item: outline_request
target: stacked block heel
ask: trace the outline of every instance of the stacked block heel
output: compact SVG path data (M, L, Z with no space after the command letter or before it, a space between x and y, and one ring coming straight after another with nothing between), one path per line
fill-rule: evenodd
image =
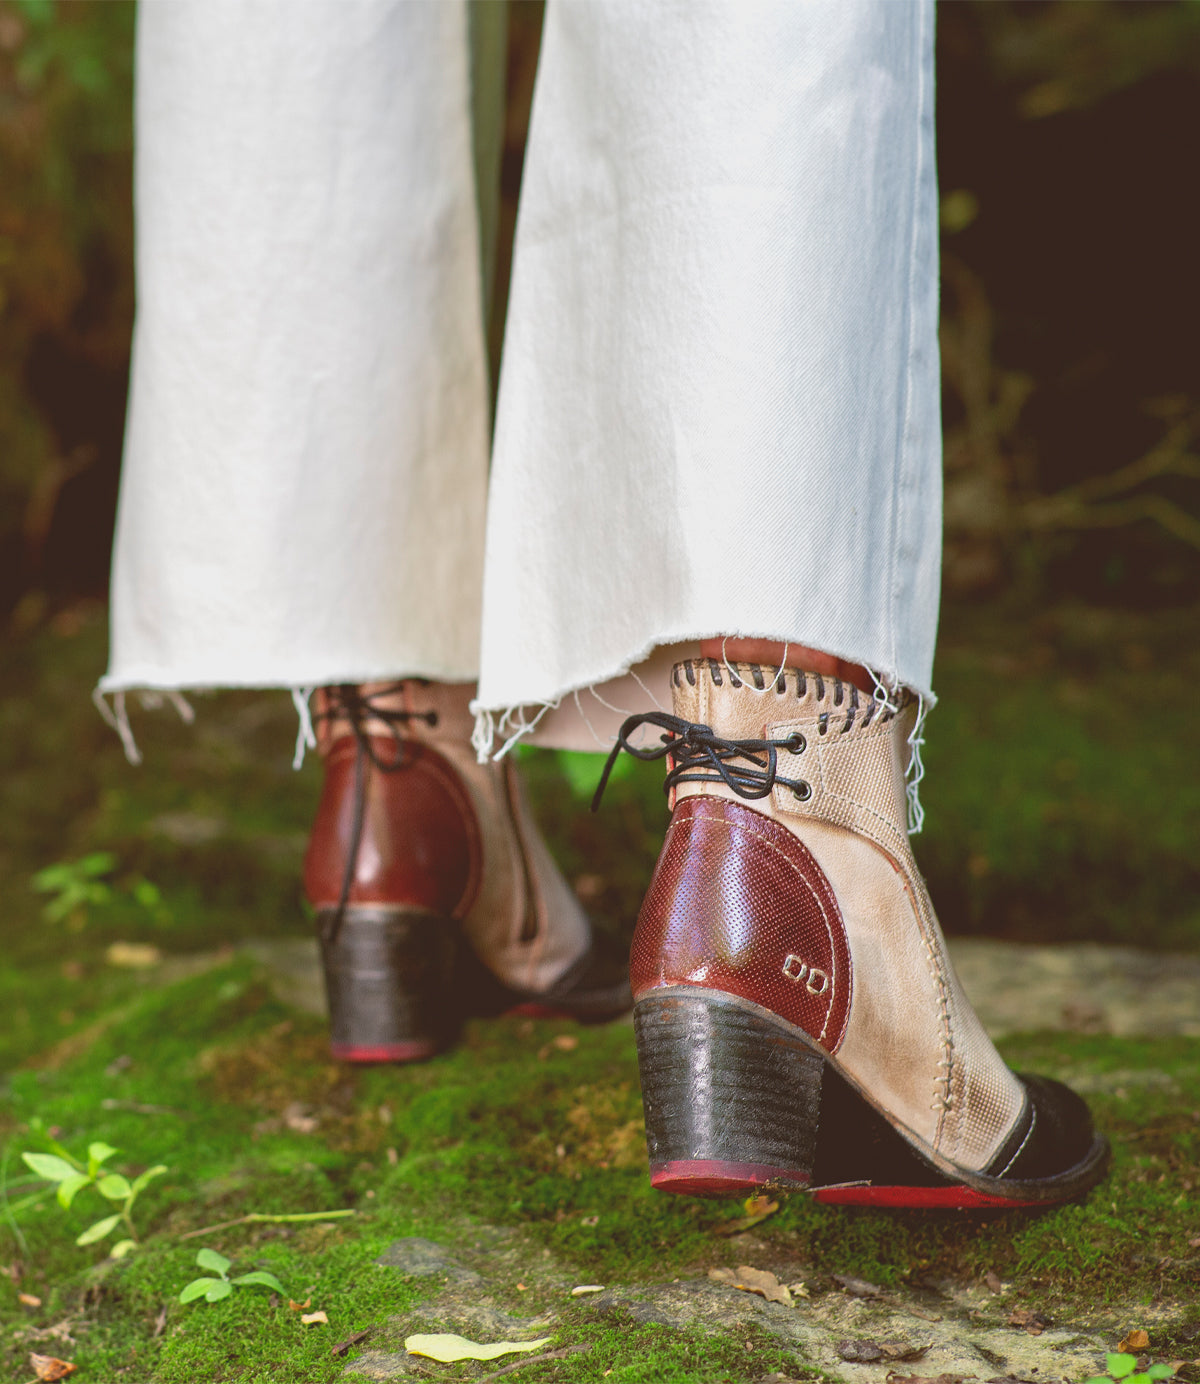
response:
M383 905L352 905L346 909L340 928L333 936L334 909L318 912L318 930L330 1016L332 1056L340 1060L363 1063L418 1061L431 1057L453 1038L457 1022L451 999L451 985L457 948L457 925L453 920L426 911Z
M659 1190L682 1194L741 1197L760 1190L808 1191L828 1204L955 1210L1043 1206L1075 1198L1093 1186L1107 1167L1108 1146L1081 1114L1071 1164L1044 1176L1004 1176L1008 1168L975 1172L949 1165L937 1166L870 1104L794 1026L752 1002L724 992L677 985L645 992L636 1002L634 1014L652 1185Z
M800 1190L808 1187L813 1177L824 1061L788 1027L757 1006L724 993L691 987L671 987L645 993L635 1004L634 1016L652 1185L660 1190L694 1195L739 1196L761 1189Z

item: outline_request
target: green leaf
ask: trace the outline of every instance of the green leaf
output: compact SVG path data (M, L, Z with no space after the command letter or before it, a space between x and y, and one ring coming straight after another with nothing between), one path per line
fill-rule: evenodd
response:
M179 1302L186 1303L205 1295L213 1285L220 1284L223 1280L210 1277L201 1277L194 1280L184 1287L179 1296Z
M108 1200L115 1201L124 1200L132 1194L132 1186L125 1177L119 1174L108 1174L99 1180L96 1185L99 1193Z
M1149 1370L1146 1372L1149 1379L1156 1380L1167 1378L1173 1376L1175 1372L1169 1364L1161 1362L1150 1366Z
M132 1187L134 1194L140 1193L150 1182L168 1171L168 1166L159 1164L147 1169L134 1180Z
M212 1270L224 1278L232 1262L220 1253L208 1248L203 1248L197 1253L196 1262L199 1267Z
M282 1294L286 1291L278 1279L267 1271L254 1271L230 1280L236 1286L262 1285Z
M208 1302L217 1302L229 1296L232 1292L232 1286L226 1279L217 1279L204 1295Z
M120 1215L115 1214L97 1221L78 1236L75 1241L76 1245L83 1246L93 1243L103 1238L113 1230L121 1220Z
M56 1195L59 1204L65 1209L69 1208L76 1194L84 1187L90 1184L92 1180L87 1173L76 1173L72 1177L66 1178L59 1184Z
M1124 1378L1132 1372L1136 1365L1136 1359L1133 1355L1125 1353L1107 1353L1106 1362L1109 1375L1115 1380Z
M144 908L153 909L159 906L162 901L161 892L156 885L144 878L139 878L132 887L132 893L136 902Z
M72 882L72 873L59 864L45 868L31 876L31 888L36 892L49 892L62 889L65 885Z
M135 1241L131 1239L124 1239L114 1244L110 1250L110 1258L115 1259L120 1259L125 1257L136 1250L137 1246Z
M62 1158L52 1155L25 1152L21 1156L23 1161L39 1176L53 1182L63 1182L78 1175L79 1169Z
M88 1157L89 1171L94 1175L109 1157L115 1154L118 1150L102 1141L91 1142L88 1148Z
M57 898L46 904L42 911L44 917L51 922L60 922L75 910L81 899L76 891L61 893Z
M1150 1376L1146 1373L1139 1372L1127 1377L1126 1384L1151 1384Z
M97 852L88 855L76 863L76 868L80 874L86 877L95 877L110 874L117 864L116 857L110 852Z

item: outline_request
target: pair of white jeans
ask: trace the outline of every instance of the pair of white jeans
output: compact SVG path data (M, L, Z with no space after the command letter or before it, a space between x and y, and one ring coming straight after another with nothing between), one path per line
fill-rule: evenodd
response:
M137 316L130 407L114 563L111 662L101 690L311 686L412 676L478 683L482 727L504 736L538 718L541 742L606 747L614 716L669 699L655 669L681 645L719 634L791 640L868 666L882 682L930 696L940 570L941 476L937 336L937 206L933 143L932 0L549 0L528 143L493 443L491 447L465 0L175 0L140 7L136 107Z

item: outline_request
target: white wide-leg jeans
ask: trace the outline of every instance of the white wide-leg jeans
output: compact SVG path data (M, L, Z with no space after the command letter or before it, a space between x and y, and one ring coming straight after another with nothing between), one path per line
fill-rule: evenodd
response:
M939 589L941 500L931 0L549 0L528 145L494 435L491 452L465 0L174 0L140 7L137 60L136 161L138 315L113 581L111 664L101 690L310 686L411 676L479 682L480 731L493 748L536 720L542 742L605 747L615 714L669 700L655 670L680 647L713 635L762 636L826 650L929 697Z

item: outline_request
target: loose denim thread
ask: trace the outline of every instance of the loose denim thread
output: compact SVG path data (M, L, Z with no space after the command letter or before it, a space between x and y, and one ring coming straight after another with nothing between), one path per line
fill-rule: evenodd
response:
M298 716L298 727L292 766L295 771L300 770L304 762L307 749L317 749L317 741L311 715L311 699L315 686L290 688L292 700Z
M121 690L113 693L113 707L109 707L105 693L98 687L92 691L92 701L105 723L116 732L121 741L126 758L131 765L138 766L143 762L143 757L134 737L128 715L126 693ZM194 710L183 694L174 689L146 689L136 694L142 707L148 710L160 709L165 702L170 702L185 725L192 725L196 719Z
M482 708L474 700L469 707L475 716L475 725L470 739L479 763L483 764L492 759L498 761L504 758L520 740L534 731L546 713L557 708L562 703L560 699L551 702L537 704L538 710L531 720L527 717L528 705L506 708L497 720L494 711ZM501 747L493 753L496 736L507 737Z
M142 764L142 756L134 738L127 713L125 692L120 691L113 693L113 708L109 707L105 694L97 687L92 693L92 700L102 718L117 734L121 741L127 761L134 766Z

